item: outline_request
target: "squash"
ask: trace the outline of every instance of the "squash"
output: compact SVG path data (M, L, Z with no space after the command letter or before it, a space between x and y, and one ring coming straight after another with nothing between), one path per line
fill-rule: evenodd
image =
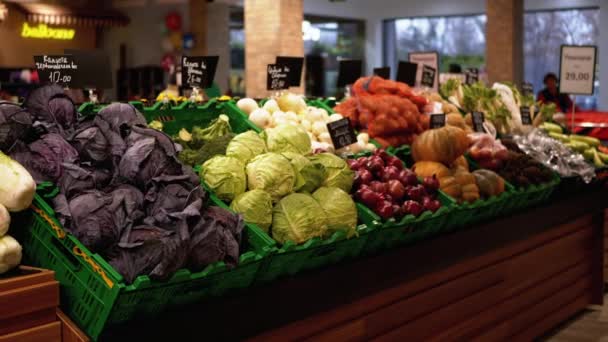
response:
M458 169L458 170L454 172L454 177L457 183L461 185L462 196L461 197L462 200L467 202L472 203L479 199L480 197L479 189L476 182L476 177L471 173L462 169Z
M451 168L453 169L457 169L459 168L469 171L469 165L467 160L464 156L460 156L452 163Z
M439 179L443 177L449 176L451 175L450 171L447 167L440 163L429 161L419 161L413 165L412 169L418 177L430 177L435 176Z
M433 161L442 163L446 165L450 165L459 157L465 153L469 146L469 139L465 131L459 128L451 126L445 126L440 128L427 130L417 137L414 141L411 147L413 159L416 161Z
M0 151L0 203L10 212L16 212L28 209L33 200L36 188L36 184L34 180L27 170L20 164Z
M497 196L505 191L505 183L504 179L493 171L484 169L480 169L473 172L480 192L484 197Z
M456 112L452 112L446 115L446 120L445 124L448 125L456 127L464 130L466 128L466 124L463 116L460 114Z
M455 199L460 199L462 195L462 189L461 185L457 182L455 177L451 176L447 176L445 177L439 178L440 190Z

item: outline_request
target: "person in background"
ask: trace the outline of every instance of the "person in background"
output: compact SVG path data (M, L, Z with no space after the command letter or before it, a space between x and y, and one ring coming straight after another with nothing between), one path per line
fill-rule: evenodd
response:
M557 76L553 73L547 73L543 80L544 85L545 83L545 88L539 92L537 96L537 100L543 103L555 103L558 110L564 113L571 112L574 105L568 94L559 93L558 88L558 81Z

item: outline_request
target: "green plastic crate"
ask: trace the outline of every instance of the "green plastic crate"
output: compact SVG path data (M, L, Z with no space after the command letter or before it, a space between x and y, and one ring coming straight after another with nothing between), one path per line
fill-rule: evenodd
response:
M537 185L531 185L525 188L521 187L515 188L515 194L509 210L511 212L517 211L523 208L528 208L546 202L551 196L560 183L561 179L555 172L551 181Z
M14 216L14 225L20 226L17 236L23 245L24 262L38 266L54 270L56 278L61 283L61 303L63 310L95 341L107 326L127 321L132 318L157 315L169 307L176 307L188 303L194 303L210 296L221 295L228 291L246 288L250 286L267 256L273 251L273 243L258 227L247 226L244 232L243 247L244 252L240 257L238 266L230 270L222 261L208 266L202 271L193 273L185 269L179 270L168 280L163 282L151 280L146 276L140 276L128 286L121 275L117 272L100 256L91 252L73 236L65 232L56 219L53 211L40 196L36 195L31 209Z

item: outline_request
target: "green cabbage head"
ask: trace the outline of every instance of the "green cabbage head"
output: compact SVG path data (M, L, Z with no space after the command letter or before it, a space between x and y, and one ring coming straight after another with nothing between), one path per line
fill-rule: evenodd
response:
M318 202L323 209L327 217L328 227L328 234L330 235L337 231L345 231L347 237L351 237L355 235L357 223L357 211L356 206L350 195L337 187L321 187L312 194L313 198Z
M311 193L321 186L326 177L326 172L324 166L319 163L313 163L307 158L299 154L291 152L285 152L281 154L289 159L296 172L297 178L294 190L298 192L304 192Z
M256 225L268 233L269 228L272 223L272 215L273 205L271 196L265 190L255 189L246 192L236 197L231 203L230 208L236 212L243 215L245 222Z
M296 173L289 160L280 154L269 152L258 156L252 159L246 167L249 190L258 189L264 190L270 194L274 202L276 202L285 196L293 192L296 181Z
M214 193L221 199L225 201L231 201L237 196L245 192L247 183L244 165L236 158L218 155L206 161L203 165L200 172L200 176Z
M343 159L331 153L319 153L308 158L314 163L319 163L323 165L328 175L322 185L328 187L337 187L350 194L354 178L354 173Z
M306 131L301 125L292 124L286 123L288 124L281 124L274 128L268 128L262 133L265 138L267 146L269 151L278 153L285 152L292 152L304 155L311 153L312 150L310 137Z
M276 204L273 210L272 235L273 239L282 244L288 241L292 241L298 245L314 237L324 237L327 232L327 219L325 214L319 203L310 194L294 193L283 198Z
M248 131L237 135L231 140L227 147L226 156L233 157L239 159L242 163L246 164L256 156L266 152L266 145L263 139L254 131Z

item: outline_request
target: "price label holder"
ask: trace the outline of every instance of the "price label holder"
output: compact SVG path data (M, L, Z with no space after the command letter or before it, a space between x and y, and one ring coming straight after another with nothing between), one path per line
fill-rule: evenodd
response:
M288 89L289 85L288 72L287 74L286 69L290 69L287 66L279 64L269 64L267 67L267 90L277 91L277 92L281 90Z
M532 119L530 109L530 107L526 106L521 106L520 108L521 120L523 125L532 125Z
M576 102L576 95L593 95L594 91L597 48L596 46L585 46L561 45L560 67L559 92L572 95L574 96L573 102ZM574 130L575 114L575 109L573 105L571 120L572 129Z
M434 89L436 92L438 89L439 79L438 75L437 70L439 70L439 55L437 51L419 51L408 53L408 60L409 62L418 64L418 71L416 77L417 83L422 87L426 87ZM434 70L432 77L432 82L427 78L431 75L426 74L427 80L425 80L424 70L423 66L429 67Z
M183 84L187 84L191 87L208 88L213 84L219 58L218 56L183 56L182 58L181 75Z
M534 93L533 86L531 83L525 82L522 85L522 94L525 96L534 96Z
M400 61L398 65L397 75L396 80L399 82L405 83L414 88L416 81L416 77L418 64L404 61Z
M468 85L473 84L479 81L479 69L477 68L467 68L465 72L465 83Z
M431 114L430 117L430 127L431 129L440 128L445 126L446 118L445 114Z
M328 122L327 126L332 142L336 150L341 148L352 144L357 142L357 138L348 118L345 118L329 123Z
M34 57L34 62L39 75L40 82L47 82L60 84L66 87L75 86L78 82L78 76L79 66L73 55L39 55Z
M423 87L434 88L435 81L436 69L427 65L423 65L422 67L421 86Z
M390 67L381 67L379 68L374 68L373 73L375 75L385 79L390 79Z
M485 117L483 112L473 112L472 115L473 127L475 132L485 133L484 125Z
M354 83L357 79L361 77L363 65L361 60L339 60L338 76L337 83L337 87L340 88L345 87Z
M276 56L275 64L283 65L287 66L288 79L288 83L289 87L299 87L301 83L302 73L304 62L304 57L298 57Z

